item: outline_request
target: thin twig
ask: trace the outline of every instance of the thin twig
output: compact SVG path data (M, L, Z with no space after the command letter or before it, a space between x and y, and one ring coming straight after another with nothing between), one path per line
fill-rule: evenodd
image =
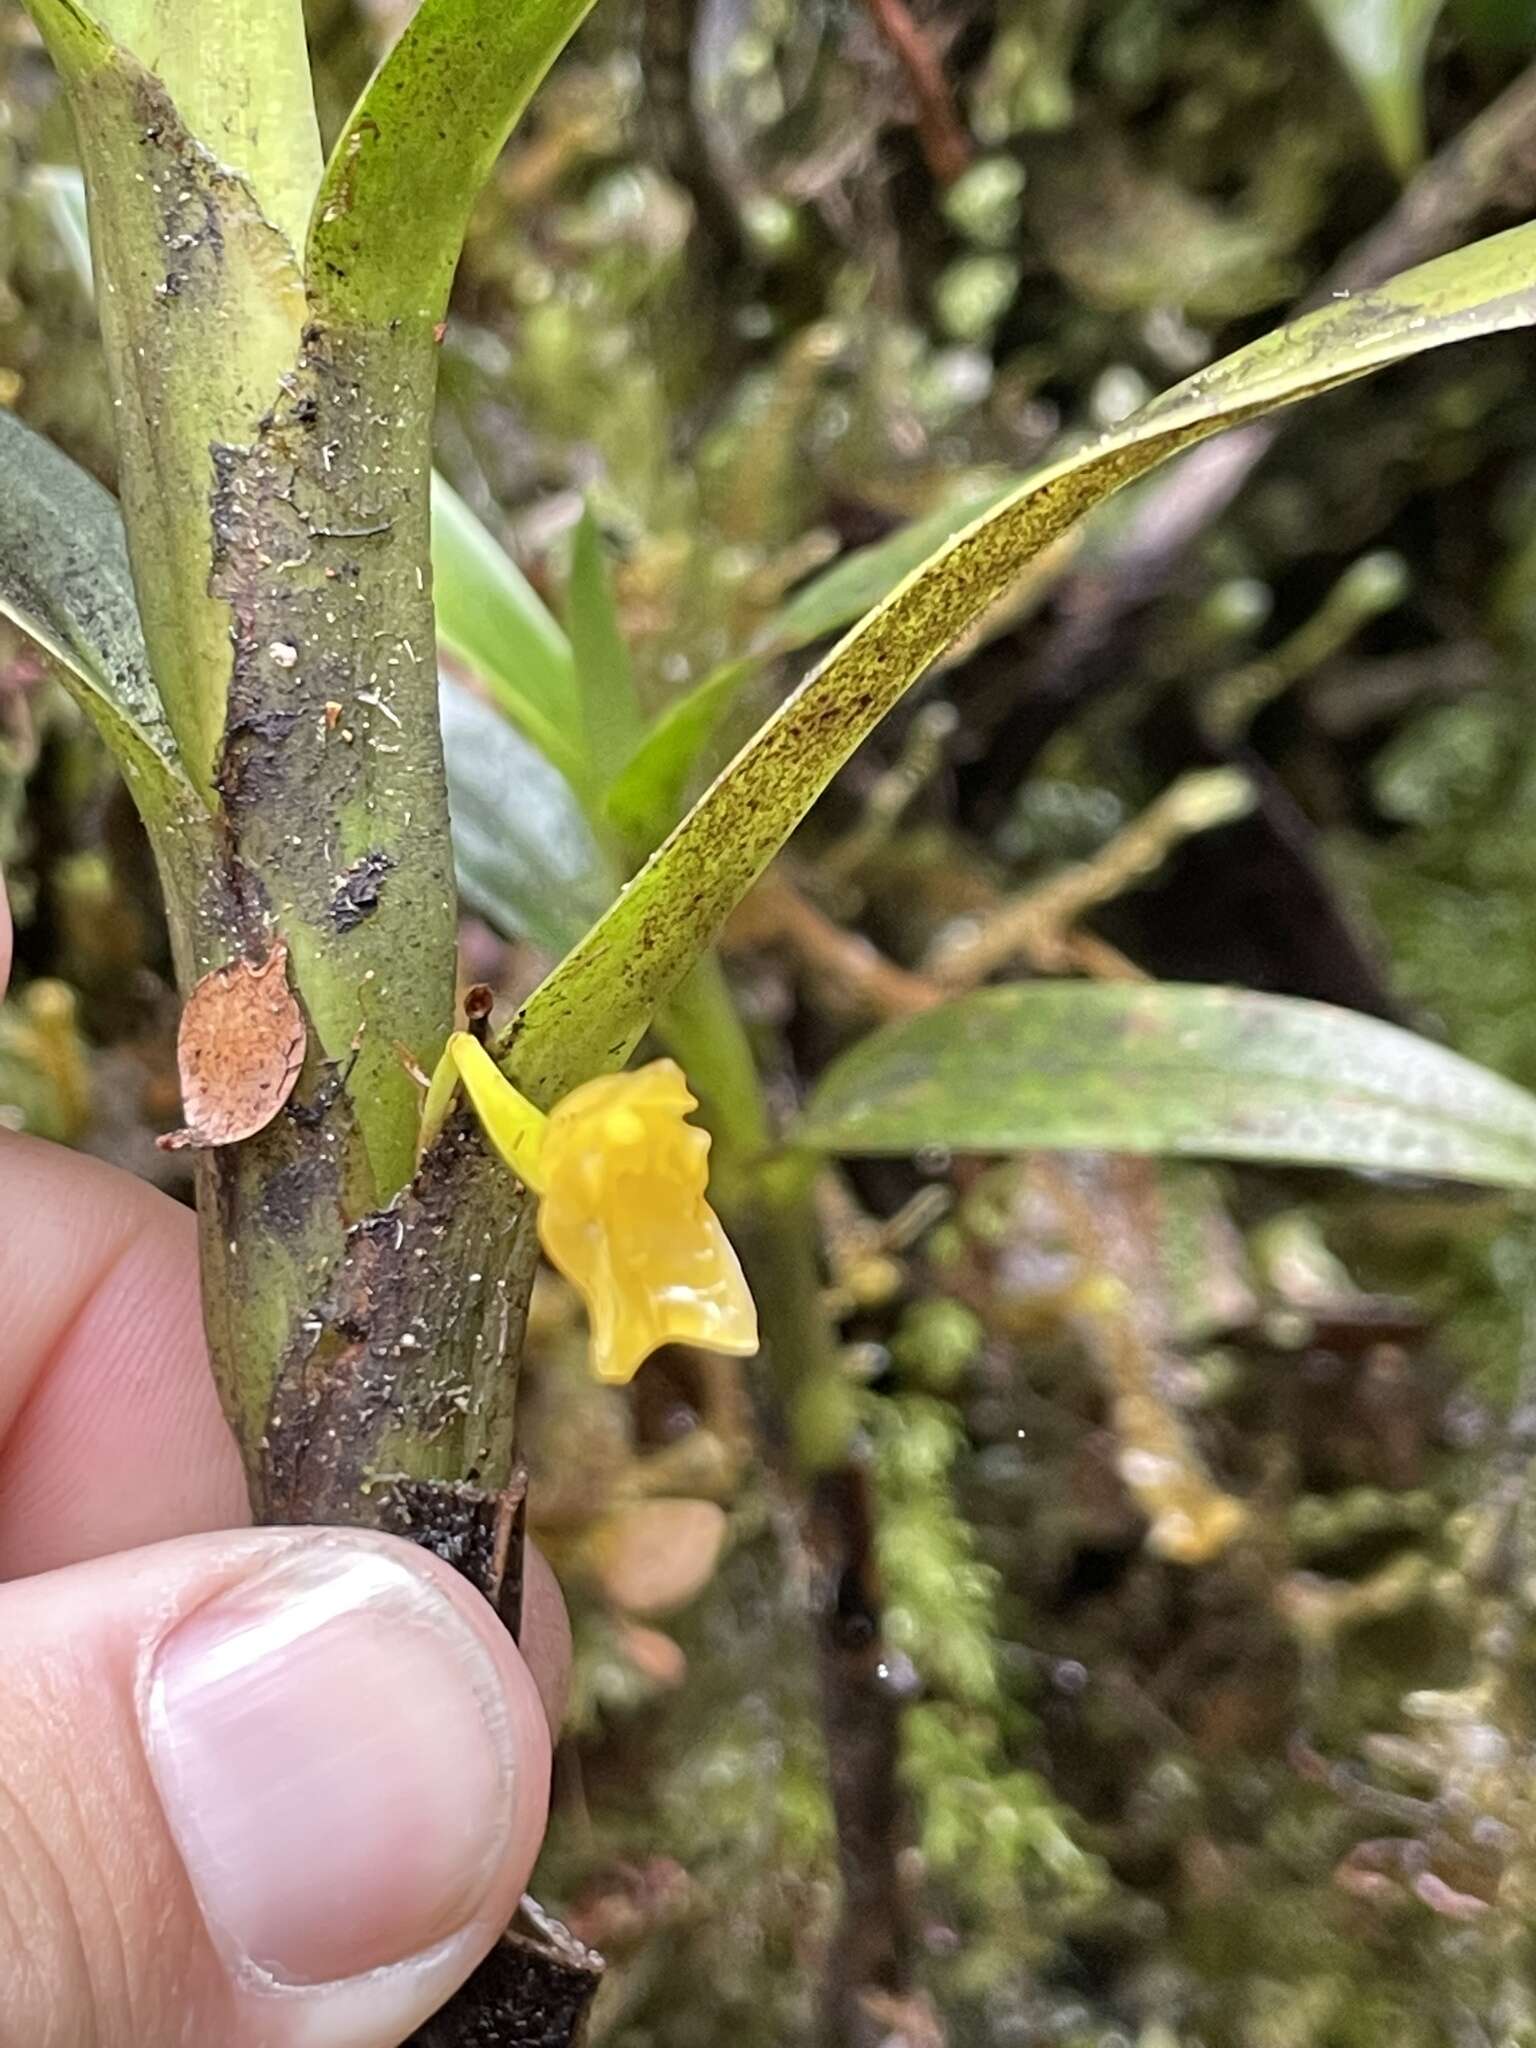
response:
M1096 979L1141 979L1140 970L1109 946L1073 929L1085 914L1157 872L1174 848L1192 835L1232 821L1253 808L1252 782L1238 769L1196 770L1179 778L1089 860L1070 867L1037 886L1009 898L983 919L938 944L926 964L929 979L949 992L973 987L1015 958L1022 957L1040 973L1064 973L1092 958Z
M902 0L866 0L867 10L875 26L901 66L913 98L916 134L929 170L937 183L947 186L955 182L973 162L973 143L960 118L940 58Z
M780 943L802 964L834 985L840 994L881 1017L912 1015L943 1000L943 991L923 977L912 974L884 956L868 939L833 922L777 870L764 877L733 918L727 932L727 944L735 948Z
M1170 1390L1175 1356L1155 1250L1159 1241L1160 1167L1150 1160L1088 1154L1065 1158L1040 1153L1027 1170L1083 1269L1063 1301L1066 1318L1079 1333L1104 1385L1119 1449L1118 1475L1149 1523L1146 1542L1153 1554L1189 1565L1208 1563L1234 1542L1249 1518L1243 1505L1215 1481Z
M1399 556L1381 549L1356 560L1335 583L1315 611L1278 646L1220 677L1203 695L1200 722L1215 744L1226 747L1239 744L1261 711L1344 648L1363 624L1400 602L1407 590L1407 569Z
M842 998L883 1019L909 1016L933 1008L961 989L972 987L1020 956L1039 973L1083 972L1097 979L1140 979L1140 970L1106 942L1074 928L1085 914L1158 871L1174 848L1192 835L1232 821L1253 808L1253 786L1241 770L1223 768L1189 773L1176 781L1089 860L1069 867L1045 883L1002 901L976 924L940 942L919 974L890 961L867 937L828 918L780 869L769 873L741 906L728 927L727 943L734 948L780 944L803 966L833 985Z

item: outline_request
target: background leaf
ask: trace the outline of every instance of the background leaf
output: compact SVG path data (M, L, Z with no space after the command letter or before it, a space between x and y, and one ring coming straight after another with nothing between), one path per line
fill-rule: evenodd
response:
M1426 265L1370 293L1330 305L1260 340L1153 401L1103 441L1040 472L932 557L839 644L730 764L592 932L530 999L503 1048L519 1084L538 1099L552 1099L588 1075L627 1056L659 1002L686 972L843 763L928 666L1008 589L1024 566L1112 493L1177 452L1227 427L1452 340L1531 324L1536 315L1536 228L1524 226Z
M462 900L505 936L525 938L552 954L561 955L580 938L616 893L617 883L568 783L534 746L494 709L461 685L445 677L440 693L456 874Z
M752 656L719 667L667 707L651 727L608 791L604 806L612 822L631 844L649 851L675 823L683 807L690 780L738 691L760 665Z
M1536 1097L1458 1055L1378 1019L1304 1000L1209 987L1041 982L991 987L874 1032L824 1071L794 1133L796 1143L830 1152L908 1154L932 1144L964 1151L1088 1149L1310 1164L1449 1178L1516 1188L1536 1187Z
M175 741L151 677L134 594L122 524L115 501L87 472L8 412L0 411L0 609L56 660L71 690L99 728L151 817L163 821L199 808L182 770Z
M80 172L71 166L35 165L28 171L24 188L27 198L48 223L83 292L89 297L93 290L93 273L84 185Z
M581 756L576 741L580 716L574 661L566 634L511 558L452 487L435 475L432 486L432 557L437 630L441 649L458 659L484 683L501 711L569 777L581 774Z
M574 532L565 617L581 700L585 758L600 787L606 789L633 751L643 732L643 720L635 689L629 653L617 611L600 528L589 507L585 508Z
M1312 9L1362 99L1389 165L1405 179L1421 161L1424 149L1423 74L1429 39L1445 0L1310 0Z

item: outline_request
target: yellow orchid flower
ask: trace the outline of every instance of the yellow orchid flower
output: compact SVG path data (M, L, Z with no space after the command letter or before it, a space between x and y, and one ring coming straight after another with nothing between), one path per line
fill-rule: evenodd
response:
M546 1116L520 1096L479 1042L464 1032L452 1035L431 1083L423 1116L424 1144L439 1130L460 1082L498 1156L539 1196L538 1230L545 1253L580 1293L588 1311L593 1369L604 1381L627 1382L650 1353L670 1341L745 1356L759 1348L756 1309L736 1255L706 1197L710 1135L685 1121L697 1104L678 1065L667 1059L581 1084Z

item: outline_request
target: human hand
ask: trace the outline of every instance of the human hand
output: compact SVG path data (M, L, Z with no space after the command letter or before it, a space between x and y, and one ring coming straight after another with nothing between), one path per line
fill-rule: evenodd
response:
M562 1608L547 1571L534 1571L521 1656L478 1595L431 1556L392 1539L336 1530L250 1530L240 1467L209 1377L199 1321L193 1218L163 1195L104 1164L0 1132L0 2045L9 2048L393 2048L461 1983L511 1916L537 1852L546 1812L550 1740L541 1694L558 1692L567 1655ZM9 970L11 929L0 889L0 994Z

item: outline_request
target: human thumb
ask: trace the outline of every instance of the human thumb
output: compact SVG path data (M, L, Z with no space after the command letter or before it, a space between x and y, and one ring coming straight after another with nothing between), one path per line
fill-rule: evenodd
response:
M172 2048L395 2048L466 1976L511 1916L531 1868L546 1814L550 1739L531 1673L480 1597L434 1558L391 1539L350 1532L269 1530L174 1541L0 1587L0 2042L7 2048Z

